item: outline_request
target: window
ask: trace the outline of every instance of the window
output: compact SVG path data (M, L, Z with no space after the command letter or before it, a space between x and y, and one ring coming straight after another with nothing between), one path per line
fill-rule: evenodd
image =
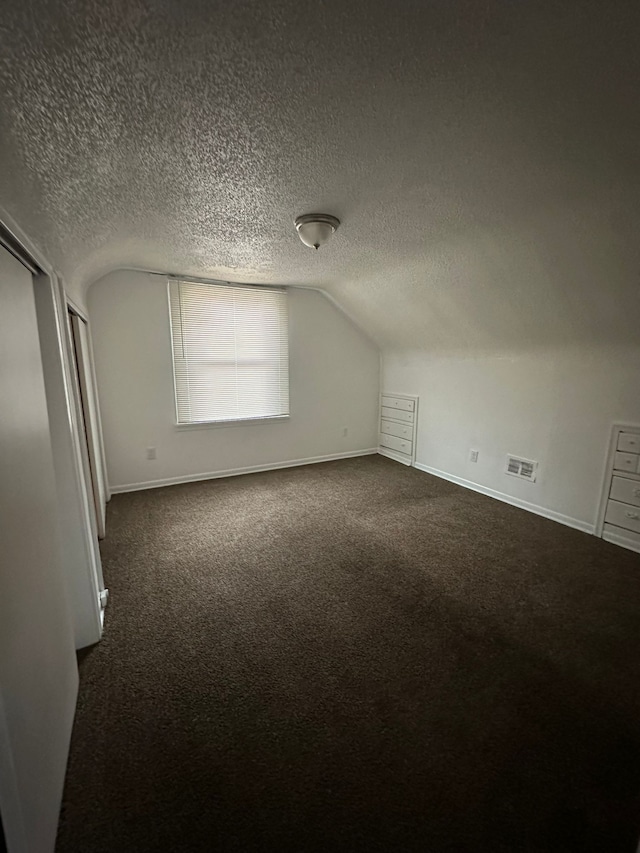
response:
M258 286L236 286L169 280L169 292L177 423L185 424L285 417L289 415L288 346L288 324L287 295L285 290Z

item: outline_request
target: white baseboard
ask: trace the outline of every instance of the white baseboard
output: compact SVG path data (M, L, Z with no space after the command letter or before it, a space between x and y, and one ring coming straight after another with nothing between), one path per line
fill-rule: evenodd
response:
M620 528L616 529L609 525L605 524L602 536L604 540L636 552L640 554L640 537L636 539L632 538L635 535L631 532L625 535L628 532Z
M377 451L379 455L381 455L408 466L411 466L411 459L403 454L397 453L390 449L380 446Z
M414 467L420 470L482 494L523 509L538 515L555 521L586 533L593 534L595 529L593 524L576 519L558 512L483 486L478 484L420 463L415 462Z
M179 484L241 475L331 461L348 458L377 454L378 448L367 449L287 461L270 463L262 465L245 467L205 473L195 474L128 484L109 486L112 494L150 489Z

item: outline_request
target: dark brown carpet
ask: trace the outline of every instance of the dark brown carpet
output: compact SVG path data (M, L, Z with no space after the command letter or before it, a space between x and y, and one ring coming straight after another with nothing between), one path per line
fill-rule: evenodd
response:
M640 801L640 556L377 456L115 496L111 502L103 551L105 574L111 595L104 641L83 657L81 689L57 850L61 853L158 853L168 851L497 851L563 851L631 853L636 847Z

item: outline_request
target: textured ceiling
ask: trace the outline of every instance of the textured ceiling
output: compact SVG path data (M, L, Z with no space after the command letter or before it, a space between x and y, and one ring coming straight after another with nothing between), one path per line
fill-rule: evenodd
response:
M569 343L639 342L640 334L639 146L640 16L637 3L480 0L347 0L93 0L4 0L0 22L0 203L41 247L76 292L115 267L130 266L242 281L306 284L324 288L383 345L482 350ZM315 254L300 243L292 226L295 215L315 210L336 214L344 223L331 243Z

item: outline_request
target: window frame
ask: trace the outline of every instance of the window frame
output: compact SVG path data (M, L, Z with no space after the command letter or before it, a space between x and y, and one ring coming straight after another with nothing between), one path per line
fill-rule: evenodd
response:
M174 415L174 422L173 426L176 431L185 431L205 429L219 429L260 424L270 424L289 421L291 417L291 407L289 359L289 347L287 347L287 379L289 403L289 410L286 414L268 415L244 418L217 420L209 420L182 422L179 420L178 401L172 310L171 286L183 282L189 284L209 285L215 287L276 291L284 293L288 302L288 290L285 286L252 284L209 280L184 276L168 276L167 283L168 328L171 348L171 362ZM287 306L287 342L289 342L289 319Z

